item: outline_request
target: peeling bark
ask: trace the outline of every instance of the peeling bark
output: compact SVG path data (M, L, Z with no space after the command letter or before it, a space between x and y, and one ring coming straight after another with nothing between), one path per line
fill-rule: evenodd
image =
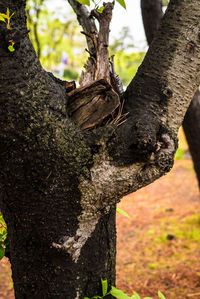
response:
M85 66L85 72L82 72L79 82L81 87L69 94L69 101L67 107L68 112L71 118L76 121L77 125L83 130L89 129L93 128L102 123L103 120L109 115L111 115L120 104L119 95L116 93L112 84L109 62L109 54L108 50L109 38L109 27L112 16L112 11L115 3L104 3L104 9L101 14L97 10L93 10L89 16L85 10L81 20L79 17L81 15L77 12L83 12L83 5L74 5L74 1L69 1L73 8L78 14L78 18L84 29L87 28L91 31L84 31L82 32L87 38L90 56ZM92 17L96 18L99 23L99 33L90 21ZM94 46L90 45L91 40Z

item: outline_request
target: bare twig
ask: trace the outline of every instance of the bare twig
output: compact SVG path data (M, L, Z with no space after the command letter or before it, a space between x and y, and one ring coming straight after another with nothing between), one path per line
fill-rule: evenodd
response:
M75 0L68 0L77 15L77 18L83 29L82 33L87 37L88 49L87 51L90 55L85 66L85 71L82 73L79 81L80 87L69 94L69 99L67 107L69 116L74 119L79 127L83 130L87 130L103 124L109 119L111 123L117 126L123 123L126 119L127 114L122 115L123 103L119 109L115 110L120 104L120 100L119 96L120 92L118 86L118 78L114 72L114 63L112 58L112 64L110 65L108 47L109 41L109 27L112 16L112 11L114 6L114 2L103 3L104 7L102 14L96 10L92 10L90 15L85 6L79 3ZM96 27L92 18L96 18L99 23L99 31L96 30ZM110 66L111 66L113 73L111 76Z
M77 16L77 19L79 23L82 27L84 32L94 34L98 31L97 30L94 20L91 18L90 17L90 13L86 7L85 5L81 4L75 0L68 0L69 3L73 9ZM93 42L89 37L86 37L88 48L89 52L93 54L95 53Z

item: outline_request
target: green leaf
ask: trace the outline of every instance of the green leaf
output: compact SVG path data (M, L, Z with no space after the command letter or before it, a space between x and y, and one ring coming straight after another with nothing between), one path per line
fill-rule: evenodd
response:
M10 17L11 20L11 17L16 13L14 12L13 12Z
M9 13L9 8L7 8L7 16L9 19L10 11Z
M118 289L112 286L110 293L111 295L119 299L129 299L132 297L130 297L123 292L122 290L118 290Z
M158 265L157 263L153 263L148 265L149 269L155 269L159 266Z
M166 298L159 290L158 293L159 298L163 299L167 299Z
M163 6L167 6L169 4L169 0L162 0L162 4Z
M102 13L104 9L104 6L99 7L101 8L96 8L96 10L100 13Z
M90 0L75 0L82 4L90 6Z
M4 17L0 14L0 21L6 22Z
M132 297L131 295L131 299L141 299L139 295L135 292L134 293Z
M10 52L14 52L15 50L13 46L11 44L9 47L8 45L8 49Z
M2 13L0 13L1 16L6 19L8 18L6 14Z
M131 217L128 213L123 210L119 208L117 208L116 211L118 213L130 219L131 219Z
M5 250L1 245L0 248L0 261L5 255Z
M154 299L151 297L145 297L142 299Z
M84 299L91 299L88 297L84 297Z
M124 0L117 0L117 1L122 7L126 9L126 5Z
M101 279L102 287L102 293L104 297L107 293L108 288L108 284L107 279L105 280Z

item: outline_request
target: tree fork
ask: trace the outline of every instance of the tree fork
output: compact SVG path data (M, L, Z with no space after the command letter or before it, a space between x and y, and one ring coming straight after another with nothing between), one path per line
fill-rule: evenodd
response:
M103 126L89 131L81 131L69 117L66 110L67 97L65 87L57 82L42 68L26 32L21 40L18 49L11 54L6 47L3 26L0 26L0 155L1 162L0 173L0 208L3 212L8 228L12 269L16 298L48 298L55 299L59 298L81 299L85 296L101 295L100 280L107 278L110 284L114 284L115 244L115 206L123 196L139 189L163 175L172 167L176 144L177 132L193 94L200 82L199 69L200 50L199 31L199 22L200 8L195 0L171 0L166 14L142 65L125 93L126 99L124 109L129 113L126 122L118 127L114 125ZM25 0L6 0L0 3L0 11L5 12L8 6L15 14L11 27L24 32L26 31ZM188 39L196 45L194 51L188 51Z

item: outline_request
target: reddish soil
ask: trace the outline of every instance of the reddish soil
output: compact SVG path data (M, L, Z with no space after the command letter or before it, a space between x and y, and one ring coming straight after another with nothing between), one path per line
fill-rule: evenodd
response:
M11 277L11 272L10 265L7 258L3 258L0 262L0 299L12 299L14 298L13 285Z
M175 299L200 298L200 217L200 198L197 183L193 169L191 160L181 160L176 162L172 171L166 176L152 184L122 199L119 207L128 213L131 217L131 220L118 213L117 218L118 241L117 250L117 287L124 290L130 295L134 289L141 297L150 296L156 299L158 290L162 291L167 299ZM14 299L9 263L5 257L0 263L0 299Z
M120 208L127 212L132 217L130 219L118 214L117 222L118 234L117 257L117 287L126 291L131 295L133 289L141 296L150 296L157 299L158 289L165 295L167 299L173 299L200 298L200 220L200 198L196 178L192 166L191 160L181 160L176 162L172 171L166 176L131 195L124 197L119 205Z

